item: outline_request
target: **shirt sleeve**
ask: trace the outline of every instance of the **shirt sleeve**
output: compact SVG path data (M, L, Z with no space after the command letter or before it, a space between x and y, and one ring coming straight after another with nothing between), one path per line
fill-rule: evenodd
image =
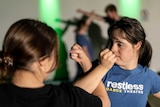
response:
M64 93L67 93L68 98L66 98L67 103L71 106L69 107L102 107L102 103L99 97L95 96L91 94L90 94L82 89L78 87L75 87L69 84L63 84L60 86L64 88L62 89L65 89L66 92Z
M103 17L104 21L110 25L111 25L116 21L112 19L111 19L108 17Z
M77 41L76 39L77 43L82 46L86 46L87 43L85 37L83 36L77 36L77 39L76 37Z
M110 22L111 19L108 17L104 17L102 18L106 21L104 22Z
M151 92L149 93L154 94L160 92L160 77L157 73L152 71L150 75L151 75Z

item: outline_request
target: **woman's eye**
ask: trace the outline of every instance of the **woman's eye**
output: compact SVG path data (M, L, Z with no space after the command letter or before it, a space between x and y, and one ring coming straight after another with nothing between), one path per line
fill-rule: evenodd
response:
M117 44L119 48L120 47L122 46L122 43L119 43Z

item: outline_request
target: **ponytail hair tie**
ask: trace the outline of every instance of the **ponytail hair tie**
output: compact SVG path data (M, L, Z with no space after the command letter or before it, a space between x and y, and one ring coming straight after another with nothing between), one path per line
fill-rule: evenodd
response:
M13 60L9 57L4 57L3 60L4 64L6 64L8 66L13 66Z
M0 59L0 63L4 62L3 61L1 57Z

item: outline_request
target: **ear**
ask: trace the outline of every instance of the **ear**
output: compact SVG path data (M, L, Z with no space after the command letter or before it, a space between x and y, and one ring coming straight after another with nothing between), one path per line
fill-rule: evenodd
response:
M40 68L39 67L40 71L44 71L42 72L47 73L49 68L48 65L50 65L49 62L49 57L43 57L45 58L40 58L38 62L38 64Z
M134 48L137 50L139 50L141 48L142 42L140 40L135 46L134 44Z
M38 61L40 66L44 66L48 63L49 59L48 57L43 57L45 58L40 58L39 61Z

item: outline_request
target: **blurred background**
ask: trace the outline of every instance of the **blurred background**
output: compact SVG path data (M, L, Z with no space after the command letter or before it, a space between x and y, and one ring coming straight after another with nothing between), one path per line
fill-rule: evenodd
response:
M72 81L76 75L76 69L75 62L69 58L69 51L71 47L75 42L75 32L74 34L75 27L75 23L80 19L83 15L76 12L79 8L90 12L93 10L100 15L105 16L104 10L107 5L113 3L117 8L118 12L120 16L126 16L135 18L139 20L143 26L147 34L147 38L150 42L152 46L153 50L153 55L151 64L151 68L156 72L160 72L160 47L159 49L160 43L159 35L160 27L160 5L159 7L160 1L158 0L0 0L0 49L1 49L4 36L7 30L12 23L20 19L25 18L31 18L43 21L44 22L51 26L57 31L59 39L60 45L60 59L61 63L59 68L54 72L52 73L48 80L53 81L51 80L60 81ZM96 24L100 27L101 35L101 39L102 37L105 41L108 37L107 33L107 29L109 25L103 22L97 20L93 20L94 24ZM99 53L99 50L94 49L95 52ZM96 55L95 58L96 60Z
M75 28L74 24L70 22L75 22L79 19L81 18L82 14L80 14L76 12L79 8L87 11L91 11L93 10L97 13L103 16L105 16L105 14L104 10L106 6L107 5L112 3L113 4L117 7L118 12L120 16L127 16L135 18L139 20L143 26L147 34L147 38L150 42L153 48L153 55L151 64L151 68L157 73L160 69L160 47L159 49L160 43L159 35L160 27L160 5L159 7L160 1L158 0L99 0L101 1L95 0L41 0L25 0L27 1L21 0L1 0L0 3L0 47L1 47L4 36L7 30L12 23L20 19L25 18L32 18L40 20L47 23L47 24L51 26L58 32L62 50L60 54L62 60L67 62L66 65L67 69L66 67L68 73L65 74L69 76L64 78L69 78L67 79L71 80L75 77L76 73L76 69L74 61L70 60L69 57L69 52L70 48L75 42L75 36L74 32ZM102 35L105 40L107 37L107 33L106 29L108 28L108 24L105 23L100 21L95 20L92 22L94 22L100 26ZM62 75L66 73L60 73L57 75ZM51 78L53 78L55 74L53 74ZM61 77L57 77L57 79L61 79ZM63 79L63 75L62 78Z

